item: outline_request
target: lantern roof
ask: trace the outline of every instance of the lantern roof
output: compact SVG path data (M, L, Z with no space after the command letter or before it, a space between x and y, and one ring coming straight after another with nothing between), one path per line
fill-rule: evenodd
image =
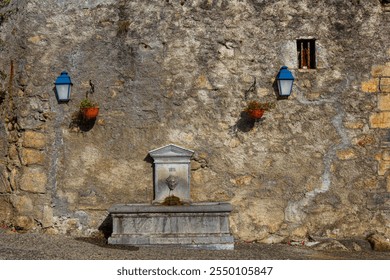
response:
M282 66L277 76L277 80L294 80L294 78L291 72L292 71L289 71L287 66Z
M71 81L70 77L66 71L63 71L60 76L58 76L55 82L56 85L65 84L70 84L70 85L72 84Z

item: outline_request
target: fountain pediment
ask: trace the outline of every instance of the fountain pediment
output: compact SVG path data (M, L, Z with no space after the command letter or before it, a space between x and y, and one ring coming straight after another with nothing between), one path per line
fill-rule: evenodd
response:
M162 147L149 151L150 156L154 158L155 159L164 158L175 157L179 157L184 159L188 158L189 161L192 155L193 155L194 151L172 144L170 144L163 147Z

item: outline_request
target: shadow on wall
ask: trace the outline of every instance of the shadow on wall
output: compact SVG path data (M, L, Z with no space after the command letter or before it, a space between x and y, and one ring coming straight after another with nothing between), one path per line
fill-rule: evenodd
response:
M72 118L71 122L69 126L70 129L78 129L83 132L87 132L91 130L94 126L96 121L96 118L92 119L85 119L82 113L83 112L77 111L72 114Z
M254 127L256 123L262 123L264 118L263 118L256 120L250 117L247 112L242 112L239 119L233 127L233 130L238 130L242 132L247 132L251 131Z
M103 233L105 238L107 239L111 236L112 232L112 230L113 224L111 215L108 215L102 223L97 229Z

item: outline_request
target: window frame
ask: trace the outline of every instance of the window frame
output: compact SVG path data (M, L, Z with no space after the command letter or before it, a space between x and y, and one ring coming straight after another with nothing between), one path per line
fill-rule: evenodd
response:
M316 43L316 39L314 38L300 38L296 40L297 51L298 69L306 70L307 69L311 70L312 69L317 69L317 64Z

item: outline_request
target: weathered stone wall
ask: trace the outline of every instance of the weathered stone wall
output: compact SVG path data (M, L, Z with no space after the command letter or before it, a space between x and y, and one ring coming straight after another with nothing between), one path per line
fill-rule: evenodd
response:
M192 0L116 1L112 0L64 1L21 0L8 3L2 7L0 68L2 101L0 182L1 220L23 229L46 229L52 232L86 234L97 231L107 216L107 208L114 203L152 202L152 167L147 155L149 150L172 143L197 151L192 162L191 195L194 201L230 201L235 208L231 218L231 230L236 238L274 242L293 237L303 238L308 235L337 237L364 236L374 231L389 234L389 151L384 143L388 140L389 116L388 97L384 87L389 69L389 12L379 0L331 1ZM77 116L79 103L89 89L89 79L95 84L94 98L100 103L100 115L95 123L87 125L79 122ZM317 69L298 70L296 39L316 38ZM52 85L63 69L68 71L74 85L72 99L68 104L57 104ZM282 65L288 65L296 78L292 95L287 99L278 99L274 80ZM248 100L273 101L277 105L258 122L250 121L243 112ZM381 79L382 91L377 87Z

